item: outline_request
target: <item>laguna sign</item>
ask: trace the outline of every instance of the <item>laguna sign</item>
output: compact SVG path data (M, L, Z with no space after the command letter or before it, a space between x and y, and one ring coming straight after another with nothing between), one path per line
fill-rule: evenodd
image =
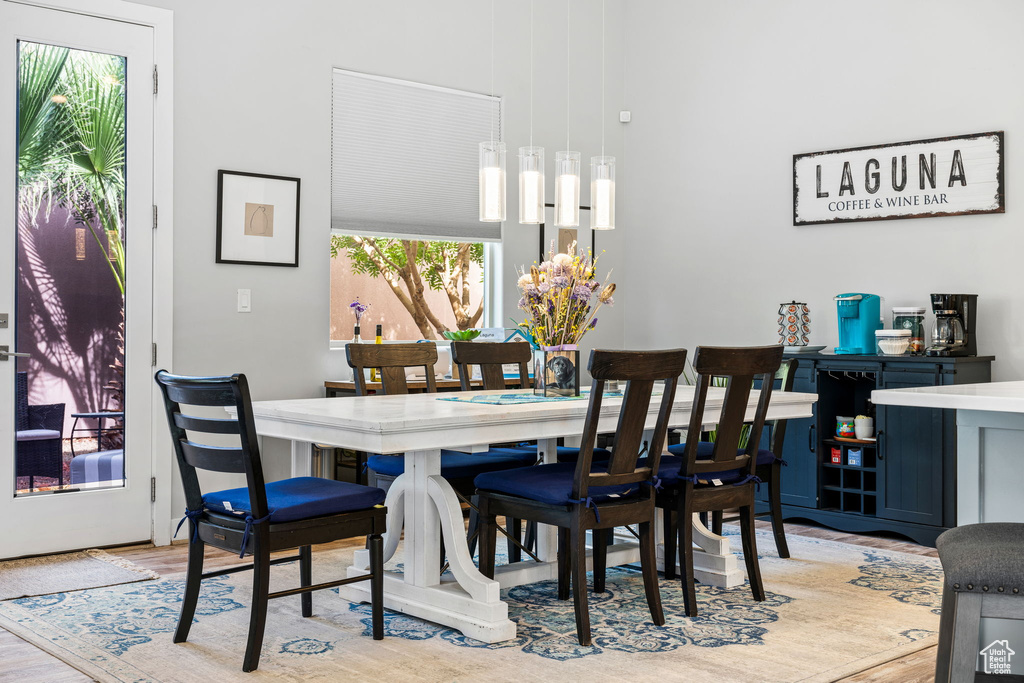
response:
M1005 212L1002 163L1003 135L1002 131L794 155L794 225Z

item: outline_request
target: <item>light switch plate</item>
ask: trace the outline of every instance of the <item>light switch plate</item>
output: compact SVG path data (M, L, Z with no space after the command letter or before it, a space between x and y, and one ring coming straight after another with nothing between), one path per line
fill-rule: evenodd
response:
M237 289L237 295L238 299L237 304L237 310L241 313L247 313L251 312L251 289Z

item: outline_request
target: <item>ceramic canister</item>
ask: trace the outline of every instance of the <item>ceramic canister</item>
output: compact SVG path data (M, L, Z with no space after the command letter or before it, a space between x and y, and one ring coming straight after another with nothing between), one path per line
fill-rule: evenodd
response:
M809 343L810 324L809 309L806 303L793 302L780 304L778 312L779 336L779 343L788 346L805 346Z

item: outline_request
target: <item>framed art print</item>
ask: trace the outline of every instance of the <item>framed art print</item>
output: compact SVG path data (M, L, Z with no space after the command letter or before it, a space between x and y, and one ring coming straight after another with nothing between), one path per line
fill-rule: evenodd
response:
M217 228L216 263L225 263L298 267L300 178L222 170L218 170Z

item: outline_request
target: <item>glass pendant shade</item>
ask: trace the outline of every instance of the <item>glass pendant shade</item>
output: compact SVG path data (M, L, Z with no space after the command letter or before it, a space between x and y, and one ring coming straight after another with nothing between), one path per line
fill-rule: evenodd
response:
M479 220L483 222L499 222L504 221L506 216L505 199L505 172L506 150L504 142L491 141L480 143L479 198Z
M615 156L596 156L591 158L591 229L596 230L611 230L615 228Z
M544 147L519 147L519 223L524 224L540 224L544 222L545 194Z
M555 195L554 222L557 227L578 227L579 221L580 171L581 156L579 152L569 151L556 152L555 167L556 178L555 187Z

